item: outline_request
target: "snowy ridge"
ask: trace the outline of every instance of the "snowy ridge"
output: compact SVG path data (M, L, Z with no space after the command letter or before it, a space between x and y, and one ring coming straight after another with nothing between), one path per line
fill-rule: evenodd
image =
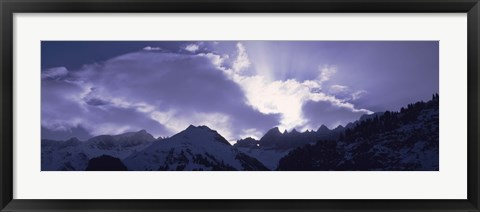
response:
M83 170L87 167L89 158L87 156L79 147L83 144L75 138L65 141L60 141L48 140L42 139L41 144L41 171L66 171Z
M172 137L163 139L156 139L144 130L116 135L103 135L94 137L84 142L74 138L64 141L42 140L41 157L42 171L71 170L85 170L89 164L93 167L105 167L114 164L122 169L123 165L130 171L226 171L243 170L247 171L270 170L303 170L307 171L324 170L439 170L439 108L438 93L430 101L411 104L397 112L385 112L362 116L358 121L331 130L322 124L316 131L308 130L302 133L295 130L282 132L277 128L272 128L259 140L251 138L241 139L233 146L216 131L206 126L190 126ZM91 161L94 157L98 161Z
M215 131L205 126L201 126L197 127L190 125L187 129L167 139L156 142L146 149L131 155L124 160L125 165L131 170L226 170L267 170L264 166L255 159L248 156L242 153L236 148L230 145L227 140Z
M61 170L76 171L85 170L90 159L104 155L108 155L120 159L122 159L135 152L140 151L152 144L155 139L144 130L136 132L130 132L118 135L103 135L94 137L84 142L80 141L76 138L72 138L66 141L58 141L42 139L41 154L41 166L42 171L56 171Z
M136 132L129 132L117 135L102 135L94 137L85 142L85 143L82 147L86 155L90 158L98 157L102 155L109 155L121 159L125 158L134 152L140 151L147 147L151 145L155 139L152 135L143 130Z

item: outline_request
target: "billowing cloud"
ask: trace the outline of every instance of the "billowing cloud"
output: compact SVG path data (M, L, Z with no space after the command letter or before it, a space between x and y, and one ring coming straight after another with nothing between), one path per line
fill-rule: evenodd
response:
M200 46L196 44L190 44L186 46L185 49L186 50L190 52L194 53L199 50Z
M311 70L312 76L307 79L270 77L275 74L275 70L255 70L267 67L267 61L258 66L249 56L247 47L242 42L232 43L227 52L204 49L200 51L200 45L212 48L210 44L198 42L188 44L182 43L177 46L178 52L172 52L163 48L148 46L139 51L121 55L102 62L84 65L77 70L68 71L65 67L42 70L42 134L49 136L57 136L78 135L85 138L87 135L114 134L144 129L156 136L170 136L184 129L189 125L206 125L216 130L230 141L250 136L259 138L269 129L273 127L290 130L294 128L301 130L316 129L322 124L332 127L353 121L363 114L368 114L372 111L354 105L353 101L366 94L366 90L354 90L347 84L334 82L341 69L334 65L316 65ZM220 47L225 44L215 44Z
M140 111L137 107L131 106L125 107L105 99L93 98L89 97L92 91L88 92L82 85L77 82L72 82L71 79L65 80L50 80L42 80L42 134L47 133L41 136L45 138L54 132L61 134L66 137L51 137L58 139L68 139L69 137L76 136L86 140L84 131L87 131L89 135L117 134L129 131L137 131L141 129L145 129L156 134L168 133L163 125L150 119L148 115Z
M311 122L315 117L310 116L311 113L305 115L304 105L310 102L316 102L328 104L343 112L343 114L350 114L350 117L356 117L356 114L366 114L372 112L365 109L357 109L354 105L336 97L322 92L311 92L312 84L314 88L318 84L313 81L308 81L300 82L296 80L276 81L269 82L264 78L260 76L248 77L241 77L237 76L236 81L241 85L246 94L248 102L251 106L266 114L275 113L281 114L280 128L289 130L295 128L304 130L317 128L322 124L330 124L327 122ZM338 124L346 124L351 119L337 119Z
M347 102L343 99L328 94L322 90L322 84L331 79L338 69L336 66L319 66L319 74L315 79L311 80L299 81L294 79L282 80L272 80L264 76L260 75L249 76L242 73L241 70L249 66L248 56L246 48L241 43L237 43L237 57L234 64L231 69L223 67L219 67L231 80L235 82L241 87L245 94L247 103L253 108L265 114L280 114L281 118L278 126L281 130L285 129L290 130L294 128L303 129L312 129L316 128L322 124L329 124L327 123L321 123L317 126L318 123L311 121L311 114L304 114L304 107L307 102L314 102L327 103L346 114L350 113L350 117L354 117L358 114L373 113L365 109L358 109L352 104ZM333 86L334 89L348 91L348 86ZM248 64L244 66L234 65L239 61L244 61L247 60L244 64ZM346 119L340 119L336 122L343 124L348 123Z
M106 134L116 134L127 131L145 129L157 136L171 136L191 124L198 125L206 125L217 130L228 139L232 140L239 139L238 135L253 128L263 132L278 124L278 114L264 114L246 104L246 98L242 90L238 85L227 78L217 67L222 59L211 54L188 55L155 51L142 51L119 56L106 61L101 64L86 65L82 69L74 71L64 80L46 80L42 82L42 126L50 130L67 130L80 126L84 127L91 135Z

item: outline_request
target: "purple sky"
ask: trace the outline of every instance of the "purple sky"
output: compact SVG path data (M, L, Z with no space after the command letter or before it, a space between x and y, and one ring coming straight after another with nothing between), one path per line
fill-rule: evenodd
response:
M215 130L231 141L250 136L259 138L269 129L276 127L289 130L295 128L300 131L319 128L322 123L331 128L359 119L360 115L387 110L397 111L401 107L420 100L428 100L432 94L438 92L439 73L438 42L434 41L226 41L157 41L84 42L80 41L43 41L42 49L42 138L63 140L75 136L83 140L102 134L116 134L144 129L156 136L170 136L191 125L206 125Z

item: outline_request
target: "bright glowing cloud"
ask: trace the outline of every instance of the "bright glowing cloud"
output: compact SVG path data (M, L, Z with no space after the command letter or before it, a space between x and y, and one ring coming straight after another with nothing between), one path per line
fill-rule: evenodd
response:
M248 55L246 51L245 47L242 43L238 42L236 46L237 50L237 55L236 59L233 64L232 68L234 72L239 73L244 69L249 67L250 65L251 64L249 58L248 60Z
M127 131L137 131L144 128L155 136L170 136L191 125L206 125L218 131L231 142L240 139L239 135L246 130L254 128L261 132L267 131L270 126L278 125L277 114L263 114L253 109L245 103L245 97L240 87L234 82L225 77L222 71L217 68L228 56L222 56L211 53L194 55L156 51L144 51L122 55L108 60L101 64L87 65L60 80L47 78L42 82L42 126L51 130L65 130L80 126L86 129L91 135L108 134L116 134Z
M222 67L218 69L223 71L242 88L247 98L247 103L252 107L264 114L281 114L280 124L277 126L282 130L290 130L294 128L307 129L314 129L319 126L311 126L309 119L316 119L316 117L306 116L303 112L303 107L305 103L309 101L320 102L326 102L334 107L341 108L346 111L350 111L353 116L348 119L340 119L335 121L340 123L345 124L358 118L355 113L364 114L373 113L365 109L356 109L354 105L336 97L325 93L320 89L322 84L331 79L338 69L336 66L319 66L319 76L314 80L307 80L300 82L294 79L290 79L282 81L278 80L273 81L264 76L259 75L249 76L242 75L241 69L249 66L250 62L239 63L242 64L249 64L244 66L236 65L240 61L244 61L248 60L247 50L241 43L237 43L237 58L231 70ZM348 87L337 85L332 88L346 91Z
M437 52L439 43L432 45L428 42L410 42L400 45L395 42L368 42L368 48L376 48L369 54L362 54L366 44L362 42L232 41L203 41L195 42L167 41L163 42L130 42L123 47L133 48L129 53L118 55L112 48L83 50L85 46L79 48L74 68L57 61L58 46L45 47L45 52L51 52L45 60L42 52L42 64L55 64L41 70L42 88L42 136L61 135L63 140L69 135L86 137L102 134L114 134L145 129L156 137L172 136L190 125L206 125L216 130L230 141L247 137L259 138L271 128L278 127L282 130L299 130L316 129L323 124L331 128L354 121L364 114L369 114L374 111L394 110L423 98L430 98L433 92L438 92L438 83L428 79L438 78L438 58L429 58L431 54L418 52ZM93 61L82 56L101 50L100 59ZM413 89L421 91L421 95L401 88L415 80ZM378 61L394 61L387 64ZM105 59L104 54L112 55ZM422 64L417 67L411 64ZM400 48L404 51L392 50Z
M199 50L200 46L196 44L190 44L186 46L185 49L186 50L190 52L194 53Z
M198 56L205 57L211 60L212 63L216 66L221 69L223 69L223 67L222 66L225 61L225 60L229 59L229 56L226 54L222 55L218 55L213 53L199 53Z

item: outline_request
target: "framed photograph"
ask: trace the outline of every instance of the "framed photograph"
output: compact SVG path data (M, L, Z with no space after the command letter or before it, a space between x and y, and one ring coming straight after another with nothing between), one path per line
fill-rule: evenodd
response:
M257 1L162 0L24 1L1 0L1 11L1 147L0 211L9 211L334 211L402 210L407 211L479 211L479 156L478 134L479 0L385 1L356 0L324 1L261 0Z

